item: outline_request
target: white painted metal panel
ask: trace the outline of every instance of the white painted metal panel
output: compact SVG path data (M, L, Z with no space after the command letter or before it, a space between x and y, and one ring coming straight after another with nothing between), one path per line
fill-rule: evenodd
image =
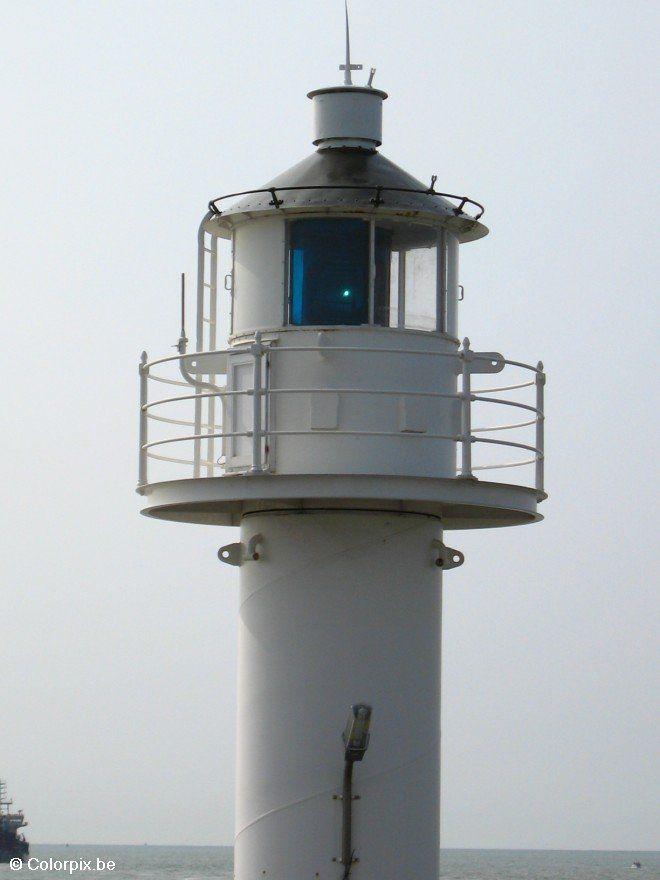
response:
M452 233L446 232L447 250L447 333L458 338L458 307L459 285L459 245L458 238Z
M238 394L232 393L226 397L223 409L223 424L228 435L223 440L224 467L227 471L244 470L249 469L252 463L253 448L251 436L239 436L252 432L254 419L253 406L253 396L249 394ZM227 377L227 390L231 392L252 391L254 382L254 359L251 353L239 350L230 356ZM267 366L264 359L261 363L262 388L265 387ZM266 401L262 399L262 421L265 415ZM262 440L262 456L265 455L265 442Z
M234 245L233 308L233 333L238 334L264 327L276 327L281 325L284 299L285 229L284 220L278 217L247 222L236 229Z
M246 395L240 395L227 398L228 431L232 434L251 431L252 426L252 402L250 397ZM225 441L226 469L247 468L251 461L251 439L246 436L228 436ZM232 391L243 391L252 388L253 358L248 354L232 357L230 364L228 389Z
M323 331L320 350L317 330L297 329L279 333L271 354L270 389L276 408L268 426L277 442L277 457L271 461L277 474L296 473L377 474L454 477L456 472L456 442L433 436L454 437L460 433L460 406L456 397L458 361L456 344L441 335L367 327ZM331 407L336 395L338 410L337 421L323 430L327 414L321 418L321 408ZM310 389L327 389L312 395L316 415L310 430ZM353 347L375 351L332 350ZM417 354L397 353L404 349L422 352ZM311 347L311 351L290 350Z
M385 877L427 880L438 877L439 841L439 746L441 578L432 541L441 538L439 519L417 515L352 512L253 514L242 519L241 540L246 547L253 535L262 534L258 561L248 560L241 568L238 650L238 732L235 873L237 880L252 880L264 876L277 880L338 877L341 836L341 803L331 796L341 791L343 764L342 732L351 703L363 701L373 706L372 739L363 763L356 765L353 843L360 880L381 880Z
M339 394L325 393L323 394L310 394L310 426L311 430L336 430L339 426Z
M413 397L402 397L398 399L399 415L399 427L402 432L407 433L426 433L427 429L429 407L428 402L425 398Z

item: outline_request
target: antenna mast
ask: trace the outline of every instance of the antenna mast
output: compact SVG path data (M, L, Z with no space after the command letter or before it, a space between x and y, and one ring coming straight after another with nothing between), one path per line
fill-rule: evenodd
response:
M9 811L9 807L14 802L7 798L6 782L0 779L0 814L2 814L3 808L7 807L5 811L8 815Z
M185 273L181 273L181 330L179 339L177 343L176 347L180 354L186 354L188 340L186 335L185 324Z
M351 72L354 70L362 70L362 64L351 64L350 53L350 32L348 8L348 2L345 0L345 64L340 65L339 69L344 71L344 84L348 86L353 86Z

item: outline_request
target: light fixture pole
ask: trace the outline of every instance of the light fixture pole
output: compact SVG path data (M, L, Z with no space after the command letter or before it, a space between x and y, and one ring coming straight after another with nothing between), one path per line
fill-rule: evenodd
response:
M342 736L345 748L344 760L345 758L342 792L342 851L341 860L344 867L343 880L348 880L354 861L354 853L352 839L352 804L353 798L352 787L354 762L362 760L368 747L370 736L369 730L371 720L372 708L365 704L355 704L351 708L347 724Z

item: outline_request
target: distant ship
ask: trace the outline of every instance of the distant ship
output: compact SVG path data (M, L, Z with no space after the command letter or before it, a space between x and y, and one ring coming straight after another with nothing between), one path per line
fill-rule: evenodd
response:
M27 825L22 811L11 812L12 800L8 800L6 794L6 783L0 779L0 863L7 862L14 858L23 858L29 854L29 845L24 836L19 833L19 829Z

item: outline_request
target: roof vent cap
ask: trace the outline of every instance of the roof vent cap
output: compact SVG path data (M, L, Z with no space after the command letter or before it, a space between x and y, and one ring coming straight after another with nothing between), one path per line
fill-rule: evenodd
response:
M314 119L314 144L320 148L361 148L373 152L382 142L382 105L388 93L370 87L350 86L345 85L318 89L310 92L307 96L313 101Z

